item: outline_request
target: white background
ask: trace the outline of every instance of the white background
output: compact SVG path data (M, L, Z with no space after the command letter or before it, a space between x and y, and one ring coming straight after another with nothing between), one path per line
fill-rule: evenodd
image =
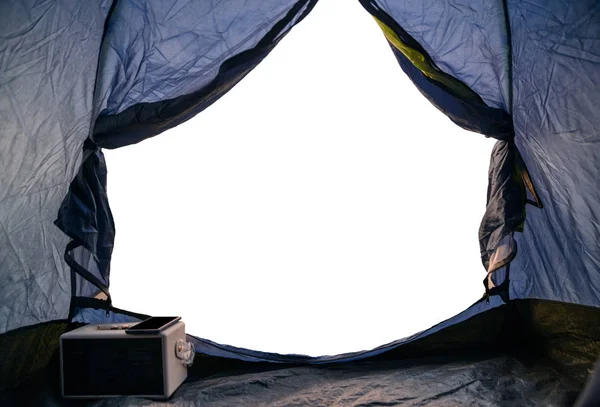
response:
M207 110L185 124L142 143L106 153L109 171L109 195L117 229L110 288L115 306L154 315L182 315L190 333L222 343L278 353L333 354L372 348L427 328L462 311L482 295L485 272L480 262L477 232L485 207L488 164L493 141L458 128L419 93L402 71L377 25L357 1L322 1L247 78Z

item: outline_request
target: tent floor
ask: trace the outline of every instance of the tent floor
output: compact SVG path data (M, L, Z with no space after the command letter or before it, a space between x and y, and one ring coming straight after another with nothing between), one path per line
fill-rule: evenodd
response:
M164 406L316 406L325 405L348 406L572 406L581 390L600 352L600 309L539 300L517 300L510 303L473 316L415 341L404 343L385 352L362 360L326 365L261 363L198 354L189 378ZM83 402L63 400L60 396L59 386L58 337L66 325L59 322L25 329L0 337L2 347L9 350L20 345L19 349L32 351L6 353L20 358L0 360L2 378L13 376L14 386L8 386L9 392L0 392L0 405L5 406L151 406L164 405L159 402L128 397ZM15 375L23 377L18 382Z
M177 406L364 406L572 406L581 388L579 384L563 376L550 365L538 361L532 364L516 356L473 354L459 359L433 358L403 361L376 361L346 364L332 367L301 367L265 370L259 368L254 372L234 372L203 378L189 378L164 405ZM163 403L145 399L125 397L84 402L63 400L59 394L55 375L46 370L4 399L3 405L60 407L65 406L157 406Z

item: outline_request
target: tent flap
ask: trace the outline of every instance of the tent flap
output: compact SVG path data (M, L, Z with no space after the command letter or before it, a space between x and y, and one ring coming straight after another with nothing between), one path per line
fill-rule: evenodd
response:
M110 303L109 284L110 262L113 248L115 232L115 225L109 205L106 191L107 175L106 163L102 151L89 140L84 143L83 159L80 171L70 185L68 194L63 201L58 213L58 218L55 223L62 231L73 240L65 248L65 258L73 273L77 274L80 278L71 280L73 294L81 296L92 296L100 290L107 296Z
M21 327L67 317L71 295L69 270L63 259L63 251L69 239L52 223L81 162L81 145L90 132L96 71L106 16L111 3L107 0L86 1L70 0L40 2L31 0L2 0L0 4L0 152L0 282L0 333Z
M480 227L479 236L482 259L484 266L488 272L492 272L504 266L513 259L516 253L516 245L512 236L513 232L522 231L525 217L526 192L519 165L518 152L514 144L504 141L498 141L494 147L491 157L486 211Z
M421 92L429 101L458 125L470 131L476 132L501 140L510 140L514 137L512 119L505 109L487 105L480 95L459 79L441 70L425 49L381 7L375 1L361 0L361 4L376 20L381 27L401 67Z
M228 91L266 57L288 31L308 14L316 4L316 0L283 1L279 0L233 0L221 2L147 2L142 9L135 0L119 1L111 18L108 31L104 42L98 84L97 108L100 113L94 128L94 140L101 147L114 148L139 142L184 122L212 104Z

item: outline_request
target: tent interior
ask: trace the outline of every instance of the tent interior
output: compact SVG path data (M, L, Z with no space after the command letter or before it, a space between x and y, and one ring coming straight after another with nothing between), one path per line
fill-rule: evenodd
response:
M600 136L600 4L593 0L579 2L496 0L461 1L359 0L366 16L371 16L405 75L424 98L459 127L495 140L490 162L485 212L479 230L483 296L457 315L414 335L369 350L319 357L264 352L235 347L188 334L197 354L188 379L166 405L335 405L346 406L437 405L542 406L600 405L594 364L600 353L600 192L596 181L600 167L600 156L594 148ZM148 316L114 307L109 284L116 227L109 203L105 150L135 145L188 121L227 93L271 52L294 26L320 12L316 0L155 1L117 0L39 2L15 0L0 3L0 185L0 352L0 400L3 405L82 405L60 397L58 341L61 334L84 324L140 321ZM85 402L97 406L157 405L156 400L122 397ZM436 256L444 242L431 235L429 251ZM452 280L437 289L453 293ZM432 210L445 211L442 197ZM447 264L448 273L462 265ZM395 132L402 128L402 110ZM299 120L310 120L298 111Z

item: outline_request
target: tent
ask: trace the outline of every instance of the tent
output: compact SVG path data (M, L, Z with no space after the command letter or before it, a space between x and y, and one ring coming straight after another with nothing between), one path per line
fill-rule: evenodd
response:
M485 294L464 312L421 333L368 351L325 357L272 354L231 347L191 336L198 352L191 379L173 396L172 403L182 405L568 405L575 402L600 351L600 192L594 181L600 167L600 155L594 150L600 131L600 6L596 1L438 0L359 0L382 31L402 70L431 103L459 126L497 140L490 162L487 208L479 231ZM107 169L102 150L139 143L182 123L209 107L253 69L314 7L317 0L227 0L219 2L163 0L32 1L7 0L0 3L0 277L0 380L6 405L64 405L55 390L57 340L61 332L83 323L138 320L144 317L112 306L109 287L110 265L115 229L106 189ZM148 400L114 399L107 405L148 405ZM592 386L579 400L596 397Z

